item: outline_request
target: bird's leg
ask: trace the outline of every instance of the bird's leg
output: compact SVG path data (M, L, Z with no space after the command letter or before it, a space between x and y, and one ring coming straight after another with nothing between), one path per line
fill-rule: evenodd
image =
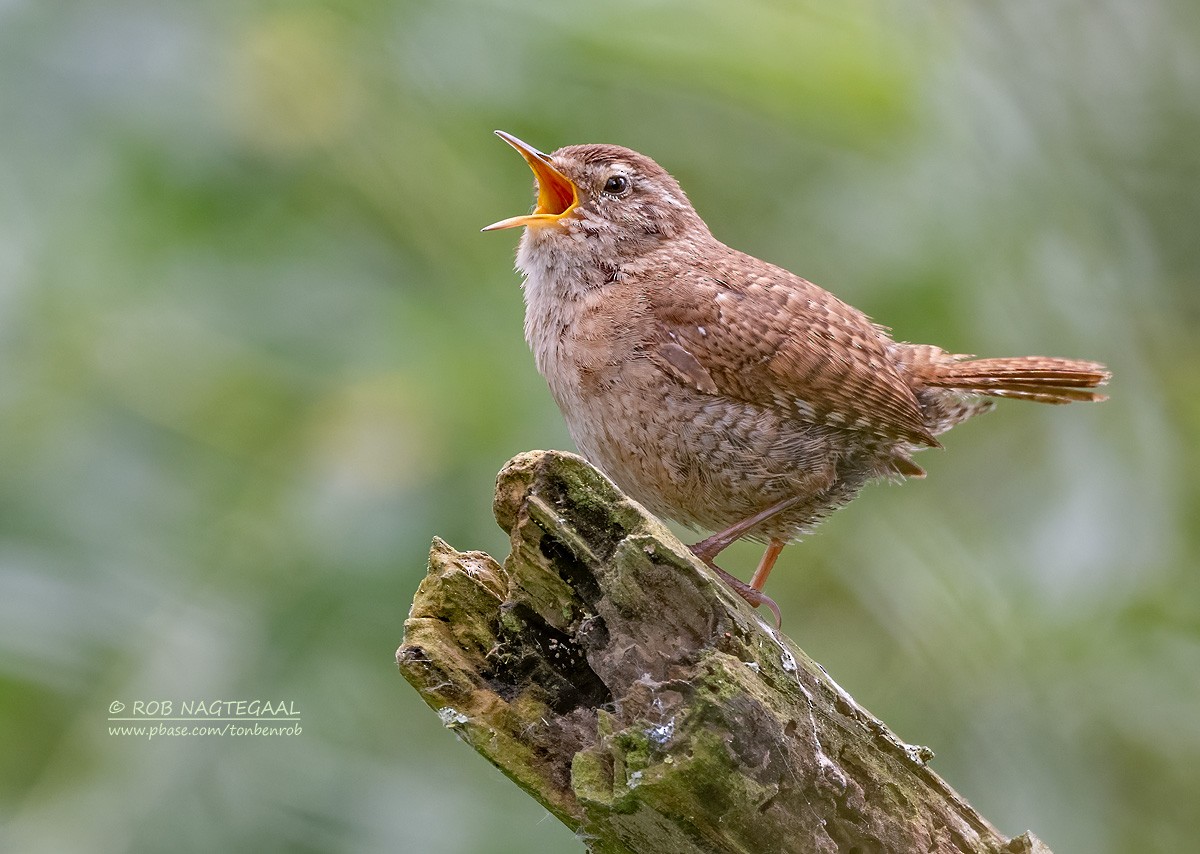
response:
M693 545L689 548L700 559L708 565L722 551L735 541L743 536L756 526L793 506L806 496L794 495L780 501L744 520Z
M714 563L715 556L756 526L798 503L805 496L795 495L781 501L726 529L713 535L690 547L692 553L720 575L725 582L755 608L765 604L775 615L777 628L781 625L781 613L777 604L760 590L785 543L773 538L749 585L726 572Z
M773 567L786 542L777 538L771 538L767 547L752 577L750 585L754 590L762 590Z

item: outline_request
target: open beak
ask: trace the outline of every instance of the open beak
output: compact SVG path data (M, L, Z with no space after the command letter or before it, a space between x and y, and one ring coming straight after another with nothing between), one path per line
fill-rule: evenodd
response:
M553 165L550 157L512 135L498 129L495 134L512 146L522 155L534 173L538 184L537 204L533 213L509 218L486 226L482 231L500 230L520 226L529 226L551 224L570 214L579 203L577 186Z

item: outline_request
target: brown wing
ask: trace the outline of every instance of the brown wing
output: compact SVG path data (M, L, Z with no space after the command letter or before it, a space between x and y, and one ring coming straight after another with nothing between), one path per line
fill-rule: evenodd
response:
M647 295L662 334L649 356L666 372L701 391L718 393L792 414L801 419L840 427L888 439L933 446L938 444L926 426L917 401L908 383L900 376L886 349L891 339L863 314L818 286L770 264L730 249L713 264L688 266L678 274L687 281L664 281Z

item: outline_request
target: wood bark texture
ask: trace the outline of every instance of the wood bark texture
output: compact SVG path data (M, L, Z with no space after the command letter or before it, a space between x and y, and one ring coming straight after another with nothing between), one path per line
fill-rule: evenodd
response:
M511 535L512 551L502 566L482 552L458 552L440 540L433 541L428 572L414 599L397 657L401 672L448 727L572 829L589 851L601 854L715 854L719 852L956 852L1050 854L1033 834L1006 839L926 765L933 753L902 741L837 685L827 673L723 584L671 532L581 458L561 452L530 452L512 459L498 476L494 508L498 523Z

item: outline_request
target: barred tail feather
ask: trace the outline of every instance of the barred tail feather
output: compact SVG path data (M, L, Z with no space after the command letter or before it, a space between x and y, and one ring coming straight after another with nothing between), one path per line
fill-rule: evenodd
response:
M1102 364L1088 361L1034 356L1026 357L932 361L919 365L919 379L926 387L953 389L993 397L1014 398L1054 404L1062 404L1080 401L1092 402L1106 400L1105 394L1086 390L1106 384L1111 375Z

